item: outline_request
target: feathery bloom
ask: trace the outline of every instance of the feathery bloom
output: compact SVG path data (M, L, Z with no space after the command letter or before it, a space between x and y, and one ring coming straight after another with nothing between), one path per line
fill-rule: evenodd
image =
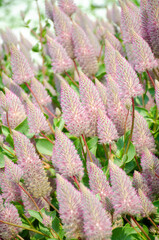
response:
M55 145L53 149L52 161L54 166L58 172L67 178L72 178L73 176L77 177L81 180L83 176L83 170L82 163L75 147L71 141L64 133L62 133L60 129L56 128L55 131Z
M3 199L1 195L0 196L0 212L4 210L3 201Z
M45 0L45 13L46 17L51 19L52 20L53 20L53 16L52 12L53 6L51 1L47 0Z
M90 152L92 160L93 160L93 162L97 167L102 168L101 164L100 163L99 158L98 160L92 152ZM90 157L87 151L87 162L88 162L92 161L90 159Z
M141 37L132 29L131 31L132 37L132 44L134 53L134 69L140 73L141 73L147 70L151 70L159 65L153 54L151 50L151 49L146 41Z
M61 104L63 115L63 119L64 119L68 129L71 134L77 136L77 137L80 136L86 132L89 127L89 120L86 112L85 109L80 101L79 97L75 91L64 81L62 81L61 84Z
M111 22L112 22L118 25L119 26L120 26L121 18L121 14L119 9L116 3L113 3L113 5L111 9L107 8L107 12L106 13L107 18L111 24Z
M107 182L106 176L100 168L95 165L95 164L91 162L87 162L87 167L89 179L89 182L90 188L95 195L98 194L100 194L101 201L103 205L104 208L109 212L111 211L113 207L111 202L112 200L112 191L108 181Z
M13 135L14 145L16 153L18 159L18 163L19 167L23 170L23 178L26 186L29 192L36 198L49 196L51 190L49 182L45 172L41 161L35 151L35 149L33 145L28 138L24 135L18 132L13 130Z
M19 183L22 176L23 176L23 172L21 168L16 164L15 164L5 156L5 174L7 178L8 179L12 182L17 183Z
M72 31L72 27L70 18L62 11L61 11L59 7L54 4L52 9L55 32L57 36L58 41L65 49L69 57L72 58L74 57L73 50L72 39L71 35Z
M117 139L118 138L118 134L115 126L113 123L107 116L104 111L99 110L98 113L97 128L98 136L100 140L100 143L103 144L112 143L112 141Z
M101 98L105 107L105 111L107 108L107 89L105 85L104 87L104 83L103 85L96 77L95 79L95 84Z
M21 42L29 52L31 50L33 46L31 42L26 38L24 37L22 33L20 33L20 36Z
M84 225L84 231L86 236L88 240L94 240L98 239L99 240L106 239L110 239L112 234L111 223L109 215L104 209L102 205L95 195L87 188L81 183L80 186L81 191L82 195L82 204L83 210L82 208L83 213Z
M59 208L60 218L61 218L64 225L63 227L66 233L67 238L69 239L81 237L83 236L82 228L83 228L82 218L81 203L81 195L79 191L73 187L73 185L67 180L58 174L56 174L57 190L57 199L59 203Z
M106 30L105 38L108 39L106 40L110 42L108 43L112 43L111 44L114 48L114 49L119 51L121 54L123 52L121 43L120 42L110 31Z
M111 74L114 80L116 79L116 67L115 54L115 50L114 48L106 38L105 43L105 57L104 59L107 76L109 74Z
M136 97L137 96L143 94L143 90L136 73L126 59L123 57L121 55L117 50L116 53L116 80L120 88L121 92L121 96L124 98Z
M149 187L148 188L147 182L146 180L140 172L136 171L134 171L133 180L133 185L137 191L138 190L141 189L144 193L144 194L150 198L151 196L150 197L151 191Z
M148 26L148 20L149 22L148 15L148 0L141 0L140 3L140 8L141 24L141 35L145 41L150 45L148 46L151 46L150 35L149 37Z
M89 75L90 76L95 75L98 70L98 64L97 59L95 55L95 52L92 45L91 45L90 41L87 36L83 29L78 25L75 23L73 23L72 31L72 35L74 50L74 54L78 62L84 73Z
M52 226L52 217L43 213L42 216L43 214L43 220L42 221L43 225L49 228L53 227Z
M155 82L155 96L156 104L159 111L159 83L156 79Z
M12 223L19 225L22 225L22 223L18 213L18 211L14 205L10 204L6 204L4 210L0 212L0 219L2 219L4 221ZM13 226L6 224L0 222L0 238L2 238L4 240L10 240L16 237L17 235L21 230L21 229L14 226Z
M43 131L48 134L49 132L50 134L50 129L47 121L46 120L46 119L40 108L36 107L30 100L27 100L26 103L26 110L28 119L28 123L29 127L31 133L35 133L37 135L41 132Z
M80 72L79 83L80 96L82 103L85 108L87 113L90 121L90 125L86 134L88 136L92 136L97 135L97 124L98 110L100 109L105 112L105 107L99 95L98 91L93 83L84 73Z
M54 72L57 73L62 73L68 70L73 68L73 63L71 59L67 54L66 50L62 47L62 45L55 40L47 36L47 43L48 47L52 62L52 67Z
M69 16L71 16L76 10L76 6L73 0L58 0L58 5L63 12L64 12Z
M19 50L12 44L10 47L11 55L11 64L13 75L13 79L17 84L21 84L25 82L30 81L34 76L34 74L32 70L27 61L27 60L21 51Z
M153 137L148 126L148 124L146 120L143 116L136 111L135 112L135 119L133 132L132 139L133 143L135 146L137 153L141 155L145 147L147 147L150 151L154 152L155 148L155 142Z
M114 206L116 214L124 214L135 215L140 213L141 211L141 205L140 200L136 193L135 189L132 187L132 183L130 179L126 174L124 170L121 169L111 161L109 163L110 172L110 176L113 193L113 198L112 202Z
M142 213L143 217L146 217L152 215L150 214L154 214L156 213L156 209L152 203L141 189L139 189L138 192L141 202L142 208Z
M90 28L94 33L96 23L89 18L87 14L83 12L80 8L77 7L77 8L75 16L75 22L85 31L87 27Z

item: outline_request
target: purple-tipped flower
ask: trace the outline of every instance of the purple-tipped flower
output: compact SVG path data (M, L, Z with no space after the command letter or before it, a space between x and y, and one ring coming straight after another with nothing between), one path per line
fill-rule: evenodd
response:
M13 75L13 80L18 84L22 84L22 83L30 81L34 76L34 74L25 57L21 51L19 51L13 44L10 46L11 56L11 64Z
M61 84L61 105L63 113L63 119L64 119L68 129L71 134L77 136L77 137L80 136L86 132L89 127L89 120L86 112L84 107L80 101L79 97L75 91L64 81L62 81Z
M75 189L71 183L58 174L56 175L57 179L57 199L59 203L59 207L60 217L64 226L63 226L66 233L67 238L69 239L76 238L76 239L83 236L82 227L83 229L82 216L81 196L80 192Z
M96 196L87 188L81 183L80 186L81 191L82 195L82 200L84 224L84 231L86 236L88 240L95 240L110 239L112 233L111 224L110 218L109 215L104 209L102 205Z
M108 181L107 182L106 176L100 168L95 165L95 164L91 162L87 162L87 167L89 179L89 184L92 191L95 195L98 194L100 195L101 201L103 205L103 206L109 213L112 209L112 202L111 204L112 198L112 191Z
M155 96L156 104L159 111L159 83L156 79L155 82Z
M28 138L24 135L16 131L13 131L14 146L18 160L19 165L23 171L23 178L26 186L29 192L36 198L49 196L51 188L49 183L41 161L35 151L35 149L33 145Z
M132 40L134 55L134 66L135 70L139 72L140 73L144 72L147 70L151 70L159 65L153 54L150 47L149 47L148 43L133 30L131 32L132 36Z
M80 92L80 96L83 106L85 106L87 112L90 120L90 125L86 134L88 136L93 136L97 134L97 124L98 110L100 109L104 112L105 112L105 108L101 98L100 97L98 91L93 83L84 73L80 72L79 85Z
M107 76L108 74L112 74L111 75L115 81L116 77L116 67L115 54L115 50L114 48L106 38L105 43L105 57L104 59Z
M58 0L58 4L61 10L64 12L69 16L71 16L76 10L76 6L73 0Z
M105 85L104 87L104 83L103 85L96 77L95 80L95 84L101 98L104 104L105 108L106 111L107 108L107 89Z
M0 219L4 221L12 223L20 226L22 223L18 213L18 211L14 205L10 204L6 204L4 210L0 212ZM21 230L20 228L6 224L0 222L0 238L2 238L4 240L10 240L16 237L17 235Z
M109 162L110 172L110 176L113 193L113 202L112 200L115 210L116 214L124 214L135 215L140 213L141 211L141 204L139 198L136 193L135 189L132 187L132 183L130 179L126 174L125 171L121 169L111 161Z
M68 70L73 68L73 63L71 59L67 54L65 49L63 48L61 44L56 41L58 40L55 40L47 36L47 43L50 55L52 60L52 64L53 70L55 73L62 73Z
M82 163L75 147L71 141L71 140L67 138L67 136L63 133L62 133L60 129L56 128L55 133L55 145L53 149L53 153L52 160L54 166L60 174L67 178L72 178L73 176L77 177L81 180L83 176L83 170Z
M138 192L141 202L142 208L142 213L143 217L147 217L151 215L151 214L155 214L156 213L156 209L152 203L149 199L141 189L139 189Z
M138 190L141 189L144 193L146 196L151 197L150 194L151 194L151 190L149 188L147 184L147 181L146 180L140 172L136 171L134 171L133 180L133 185L137 191Z
M21 168L16 164L15 164L10 160L6 157L5 158L5 175L10 181L15 183L19 183L22 176L23 176L23 172Z
M107 144L108 142L108 144L112 143L112 141L116 140L118 138L118 134L115 126L113 123L107 116L104 111L99 110L98 113L97 128L98 136L100 140L101 145L102 144Z
M133 143L135 146L137 153L141 155L144 150L145 146L146 147L151 151L154 152L155 148L155 142L153 137L148 126L148 124L146 120L143 116L136 111L135 112L135 120L133 132L132 139Z
M121 43L120 42L110 31L106 30L105 39L106 37L107 41L109 41L116 51L117 49L121 54L123 52Z
M92 45L91 44L84 31L80 26L75 23L73 23L72 34L73 43L74 47L74 54L78 62L84 73L89 75L90 76L95 75L98 70L98 64L97 59L95 55L95 52Z

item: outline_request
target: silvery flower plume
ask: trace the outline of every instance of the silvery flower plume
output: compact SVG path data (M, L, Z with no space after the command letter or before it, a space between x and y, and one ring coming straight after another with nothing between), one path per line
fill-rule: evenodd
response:
M116 79L116 65L115 50L114 48L106 38L105 43L105 57L104 59L106 71L107 74L111 74L114 80Z
M53 149L52 161L54 166L59 173L63 176L67 178L71 178L75 176L81 180L83 176L83 169L82 162L79 156L75 147L72 142L60 129L56 128L55 131L55 145Z
M138 190L141 189L144 193L144 194L150 198L151 198L151 191L147 184L147 181L146 180L141 173L135 170L133 176L133 185L137 191Z
M95 165L95 164L91 162L87 162L87 167L89 179L89 184L90 188L95 195L98 194L100 195L101 201L102 203L104 208L110 213L113 207L111 202L112 200L112 191L108 181L107 182L106 176L100 168Z
M73 68L73 63L71 59L67 54L65 49L63 48L61 44L56 41L58 40L55 40L47 36L47 43L48 47L52 62L52 67L54 72L57 73L62 73Z
M92 45L91 45L90 41L84 31L79 25L74 22L73 24L72 31L72 35L74 50L74 54L78 62L84 73L90 76L95 75L98 70L98 64L95 52Z
M109 161L110 176L113 193L113 200L112 202L114 206L116 215L117 214L124 214L135 215L141 213L141 209L142 209L139 197L138 197L136 192L134 188L132 187L132 183L130 179L126 174L124 170L121 169L111 161Z
M18 165L14 163L9 159L5 156L5 174L8 179L12 182L15 183L19 183L21 178L22 178L23 175L23 171Z
M111 9L107 8L107 12L106 14L107 18L111 24L111 22L112 22L119 26L120 26L121 18L121 13L116 3L113 3L113 5Z
M122 55L123 51L122 46L120 42L110 31L106 30L105 37L114 48L114 49L118 50Z
M27 61L27 60L21 51L16 48L13 44L10 45L11 57L11 64L13 75L13 80L18 84L22 84L22 83L30 81L34 76L34 74L32 70Z
M139 81L137 74L125 58L121 56L121 55L117 50L116 52L116 80L120 88L121 92L121 97L126 98L135 97L139 95L143 94L143 89Z
M18 225L22 225L21 219L16 208L13 204L5 204L5 205L4 209L0 212L0 219L4 221L12 223ZM6 224L0 222L0 238L2 238L4 240L10 240L15 238L21 230L21 229L14 226L13 226Z
M154 152L155 150L155 142L153 137L148 126L148 124L146 120L141 114L136 111L135 112L135 120L133 132L132 139L133 143L135 146L137 153L141 155L144 150L145 146L146 147L151 151Z
M3 201L3 199L1 195L0 196L0 212L4 210Z
M46 17L52 20L53 20L53 16L52 11L53 7L52 2L53 1L45 0L45 13Z
M75 13L77 8L73 0L58 0L58 5L63 12L64 12L69 16L70 16L74 13Z
M139 189L138 192L141 202L142 208L142 215L143 217L147 217L151 215L156 213L156 209L155 207L149 199L141 189Z
M90 240L94 240L99 239L97 240L107 239L111 239L112 230L111 225L111 221L109 215L104 209L102 205L96 196L87 188L81 183L80 186L81 191L82 195L82 202L83 210L82 208L83 213L84 225L84 230L86 237L86 239Z
M35 78L34 77L31 81L31 88L34 93L37 97L39 101L42 106L46 106L48 104L52 102L51 98L47 92L44 86ZM34 99L34 103L37 103L35 98L32 99Z
M63 119L64 119L68 129L71 134L76 136L78 137L85 133L89 127L90 122L84 107L80 101L79 97L75 91L64 81L61 81L61 104L63 115Z
M157 107L159 110L159 83L156 79L155 81L155 98Z
M118 134L115 126L113 123L102 110L99 110L98 112L97 127L97 131L100 143L103 144L109 144L111 143L118 138Z
M21 43L25 46L28 51L30 51L32 49L33 45L27 38L26 39L22 33L20 33L20 35Z
M16 153L18 159L18 163L19 167L23 170L23 178L28 191L36 198L49 196L51 190L50 185L41 161L35 151L35 150L34 146L26 136L18 132L13 130L13 135L14 145Z
M80 72L79 83L80 96L82 103L85 108L87 113L90 121L90 125L86 134L88 136L93 136L97 134L97 124L98 110L100 109L105 112L105 107L99 95L98 91L92 81L82 72Z
M73 185L67 180L58 174L56 174L57 190L57 199L59 203L59 208L60 218L62 219L63 227L66 233L66 237L69 239L83 237L83 227L82 210L81 195L79 191L73 187Z
M72 39L71 35L72 31L72 26L70 18L62 11L61 11L59 7L54 4L53 7L52 11L53 13L53 20L55 31L58 41L65 49L69 57L72 58L74 57L73 50Z
M36 135L40 134L40 132L46 132L44 133L49 134L50 132L50 128L46 119L40 108L35 106L28 98L25 105L26 105L27 118L30 131L30 132L35 134Z
M101 98L104 104L105 108L106 111L107 108L107 89L105 85L100 82L96 77L95 80L95 84Z
M132 37L132 42L134 54L134 68L137 72L141 73L146 71L147 70L152 70L152 69L157 67L158 65L158 63L154 56L154 55L151 50L151 49L146 41L140 36L132 29L131 31Z
M148 46L151 46L150 35L149 37L148 26L148 20L149 22L148 15L148 10L149 12L148 5L148 0L141 0L140 3L140 8L141 24L141 35L145 41L150 45Z
M77 7L76 14L75 13L75 18L74 18L76 23L85 31L87 27L90 28L94 33L96 23L89 18L87 14L82 11L79 7Z

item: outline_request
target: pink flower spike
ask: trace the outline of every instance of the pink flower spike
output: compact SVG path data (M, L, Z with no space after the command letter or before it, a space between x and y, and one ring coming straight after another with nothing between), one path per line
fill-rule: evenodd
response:
M115 54L115 50L114 48L106 38L105 43L105 57L104 59L107 76L108 74L112 74L111 75L115 81L116 79L116 67Z
M110 239L111 237L112 232L111 223L109 215L104 209L102 205L94 194L87 188L81 183L80 186L81 191L82 195L82 200L84 224L84 231L86 236L88 240L95 240Z
M156 79L155 82L155 96L156 104L159 111L159 83Z
M115 48L113 49L120 51L118 52L123 53L123 51L122 46L120 42L110 31L106 30L106 32L105 37L107 41L110 41L108 42L112 44L111 45Z
M13 80L18 84L22 84L22 83L30 81L34 76L34 74L25 57L21 51L16 48L12 43L10 47L11 55L11 64L13 75Z
M149 199L141 189L138 190L138 191L142 206L142 213L143 217L147 217L151 215L151 214L155 214L157 210L150 200Z
M45 0L45 13L46 17L51 19L52 20L53 20L53 16L52 12L53 6L51 1L49 0Z
M95 84L101 98L105 107L105 111L107 108L107 89L105 85L104 87L104 83L103 85L96 77L95 79Z
M5 174L8 179L12 182L17 183L19 183L21 178L22 178L23 174L23 170L16 164L15 164L5 156Z
M76 13L76 8L77 8L73 0L58 0L58 5L63 12L64 12L69 16L71 16L75 11Z
M133 185L137 191L140 189L144 192L144 194L150 198L151 197L150 194L151 196L151 191L147 184L146 180L141 173L135 170L134 172L133 179Z

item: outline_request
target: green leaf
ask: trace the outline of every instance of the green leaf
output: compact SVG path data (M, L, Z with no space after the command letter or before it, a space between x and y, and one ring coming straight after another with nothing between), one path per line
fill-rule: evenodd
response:
M127 157L128 157L126 161L126 163L130 162L134 157L136 153L136 151L134 145L131 143L130 142L129 148L127 153Z
M28 121L27 123L27 118L15 128L15 130L20 132L25 135L29 130Z
M52 156L53 148L53 144L51 143L46 139L35 139L36 143L36 147L37 149L40 153L45 154L51 156Z
M3 135L7 137L10 132L8 127L7 127L3 125L2 126L2 131Z
M5 164L4 156L3 153L0 153L0 168L4 168Z
M111 240L136 240L134 239L138 240L142 239L136 232L134 229L128 226L124 227L115 228L112 233L112 237Z
M99 67L99 69L96 75L96 78L100 79L101 78L106 74L105 65L106 64L101 64Z
M40 51L39 44L40 43L35 43L37 44L33 46L32 49L33 52L39 52Z
M87 143L88 147L92 153L96 156L97 145L98 141L98 137L94 137L90 139Z
M43 220L39 212L38 212L34 210L28 210L29 214L34 218L38 220L38 221L42 223L42 219Z
M41 232L49 236L50 238L51 236L50 237L51 234L48 228L43 225L44 224L39 223L39 228Z
M14 144L12 136L9 134L11 133L9 133L6 138L6 142L8 142L12 148L13 146L14 148Z
M52 223L52 228L53 228L55 232L59 232L59 228L60 224L59 225L60 222L58 218L56 216L54 220Z
M62 131L64 127L65 123L64 119L62 118L54 118L53 123L54 121L54 127L57 127Z

